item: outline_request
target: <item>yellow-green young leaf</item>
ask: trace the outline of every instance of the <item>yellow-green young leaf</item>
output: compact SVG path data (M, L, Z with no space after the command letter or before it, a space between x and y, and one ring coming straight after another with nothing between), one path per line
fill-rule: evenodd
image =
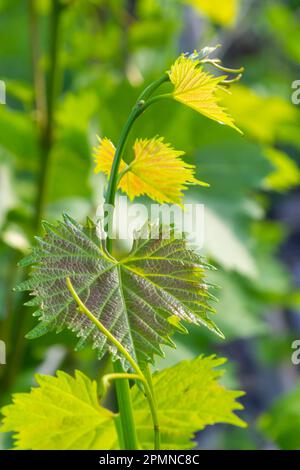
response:
M13 395L13 404L4 407L1 411L4 416L1 432L13 432L15 439L15 448L25 450L29 449L36 450L44 450L109 449L116 448L117 444L113 413L99 405L97 393L97 384L77 370L74 378L64 372L58 371L56 377L37 375L36 380L39 386L31 389L30 393L21 393Z
M63 372L58 371L57 377L37 376L38 388L33 388L30 393L14 394L12 405L5 406L1 411L4 416L1 432L14 432L16 449L48 450L69 450L74 449L93 450L102 449L109 450L118 448L117 436L113 413L98 404L97 385L82 373L77 371L74 378ZM244 427L245 423L233 411L243 409L242 405L235 400L244 393L228 390L218 382L223 372L215 369L226 361L215 357L200 357L190 361L184 361L170 368L154 374L153 385L156 397L161 433L162 449L189 449L195 446L193 440L195 432L215 423L226 423ZM147 402L136 385L131 391L138 438L142 449L153 449L153 426Z
M22 393L13 395L13 404L4 407L1 412L4 417L0 432L14 432L15 449L48 450L109 450L118 448L117 436L113 413L99 405L96 383L77 370L74 378L58 370L57 377L41 376L36 377L39 387L32 389L30 393ZM183 362L153 375L153 383L157 404L161 435L162 449L188 449L194 447L193 439L195 432L215 423L226 423L243 427L247 425L233 411L243 409L242 405L235 400L244 393L228 390L218 382L224 371L215 368L225 363L225 359L219 359L213 356L207 357L201 356L193 360ZM153 426L147 401L136 385L131 391L135 418L139 442L143 449L153 449Z
M285 191L300 184L300 172L296 162L291 159L287 154L274 148L269 147L265 151L265 155L268 160L272 163L274 167L274 171L265 178L264 183L266 187L278 191Z
M216 77L205 71L199 61L183 55L181 55L172 66L169 72L170 80L174 86L173 95L174 99L188 106L207 117L220 123L230 126L240 132L235 124L233 119L219 103L220 99L219 93L223 88L221 83L227 76L222 76Z
M245 428L246 424L233 412L244 408L236 399L243 395L243 392L228 390L218 382L224 371L215 368L223 364L227 360L213 356L207 357L201 356L193 360L183 361L176 365L153 375L153 384L157 403L159 420L161 432L162 449L188 449L194 447L195 432L215 423L227 423ZM138 432L138 438L144 449L153 449L153 433L149 411L143 396L137 386L132 390L134 411Z
M193 184L208 185L194 178L195 169L194 165L187 164L182 159L184 152L173 149L170 144L164 142L163 138L156 137L152 139L137 139L134 144L134 159L128 166L122 159L119 168L120 179L118 187L122 189L132 201L136 196L146 195L152 199L162 203L171 203L180 204L183 196L183 192L189 184ZM112 142L106 138L102 138L94 153L96 165L95 172L103 172L108 176L110 173L112 164L115 153L115 148Z
M238 16L239 8L239 0L182 0L186 3L194 7L203 14L210 18L214 22L223 26L229 27L235 24Z

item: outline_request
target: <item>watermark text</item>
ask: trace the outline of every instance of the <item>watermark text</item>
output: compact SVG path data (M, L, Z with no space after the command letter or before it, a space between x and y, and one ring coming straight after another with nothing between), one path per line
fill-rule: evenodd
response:
M291 96L291 100L293 104L298 105L300 104L300 80L296 80L294 81L293 81L291 86L294 91L293 91Z

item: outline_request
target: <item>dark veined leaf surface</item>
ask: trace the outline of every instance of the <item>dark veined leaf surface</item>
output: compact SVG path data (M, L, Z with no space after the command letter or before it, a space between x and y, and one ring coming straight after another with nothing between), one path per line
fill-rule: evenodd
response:
M130 255L125 259L118 261L108 255L104 250L98 227L89 220L84 228L68 216L64 216L64 221L54 226L44 222L46 233L44 238L37 238L38 243L31 255L23 260L22 265L34 264L30 279L18 287L19 290L30 290L34 298L29 304L39 307L35 314L40 317L40 322L27 336L32 339L52 330L60 331L66 327L74 331L80 338L77 348L83 347L90 339L101 358L107 350L123 361L116 349L87 317L77 311L77 306L66 285L66 278L69 277L76 291L89 310L122 344L131 355L140 362L153 360L153 354L162 354L161 345L174 345L169 337L176 328L182 329L181 320L197 324L203 324L218 334L222 334L208 316L208 312L215 310L208 304L212 297L205 282L205 265L201 257L195 252L187 248L185 238L176 238L173 230L169 230L169 238L160 227L155 238L141 236L136 239Z

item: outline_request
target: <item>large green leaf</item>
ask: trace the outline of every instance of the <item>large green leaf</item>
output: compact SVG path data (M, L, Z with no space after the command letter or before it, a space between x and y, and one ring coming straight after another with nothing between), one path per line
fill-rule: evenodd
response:
M30 393L14 394L13 403L1 409L4 416L1 432L15 432L15 448L20 449L49 449L53 450L84 449L117 449L118 445L113 413L98 404L96 383L77 370L74 378L58 370L57 377L37 376L38 388L32 389ZM161 449L178 449L193 448L195 433L206 426L216 423L226 423L243 427L247 425L233 412L244 407L235 400L244 393L228 390L218 382L223 370L214 370L226 361L213 356L207 357L202 356L190 361L185 361L153 375L153 386L156 397L161 436ZM147 402L139 388L135 386L132 390L132 400L138 437L141 447L145 449L153 449L153 426Z
M38 238L38 245L30 256L24 259L22 265L35 265L30 279L18 287L19 290L30 290L35 297L29 304L39 307L35 315L40 317L41 323L27 335L32 339L52 330L60 331L66 327L76 332L80 339L78 347L82 347L90 338L100 357L108 350L115 356L123 360L118 351L87 317L77 311L77 306L66 285L66 278L70 277L75 289L88 308L123 345L131 355L141 362L152 360L154 354L162 354L160 345L174 345L168 336L176 329L181 329L180 320L204 325L219 335L223 335L209 317L207 312L215 312L208 302L212 297L205 282L205 264L199 254L187 248L185 238L176 238L174 231L170 230L169 239L160 227L156 238L146 238L140 235L135 241L132 251L126 259L118 261L106 254L98 234L98 229L91 221L86 227L82 227L66 215L64 221L55 226L45 223L46 235L44 239Z
M74 378L59 370L56 377L37 375L36 379L39 387L32 389L30 393L21 393L13 395L13 403L1 409L4 416L3 425L0 431L5 432L15 431L16 435L15 448L20 449L49 450L104 449L110 449L116 446L116 435L114 431L113 413L99 405L97 394L97 384L77 370ZM111 428L112 433L107 431Z

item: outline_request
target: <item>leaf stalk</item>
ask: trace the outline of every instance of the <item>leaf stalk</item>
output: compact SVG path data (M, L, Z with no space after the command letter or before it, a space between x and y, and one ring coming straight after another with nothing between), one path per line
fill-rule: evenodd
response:
M118 380L119 386L117 389L118 403L121 409L120 415L123 431L123 439L127 450L133 450L138 449L138 445L134 423L130 391L128 379L138 379L143 383L145 395L148 401L153 423L154 433L154 446L155 450L159 450L160 446L160 434L158 417L153 390L138 364L132 357L124 347L110 332L93 314L82 301L75 290L69 277L66 277L66 284L73 298L77 304L80 312L86 315L117 349L126 359L136 373L134 374L128 374L123 372L123 368L119 360L115 362L115 373L104 376L104 384L106 385L107 380Z

